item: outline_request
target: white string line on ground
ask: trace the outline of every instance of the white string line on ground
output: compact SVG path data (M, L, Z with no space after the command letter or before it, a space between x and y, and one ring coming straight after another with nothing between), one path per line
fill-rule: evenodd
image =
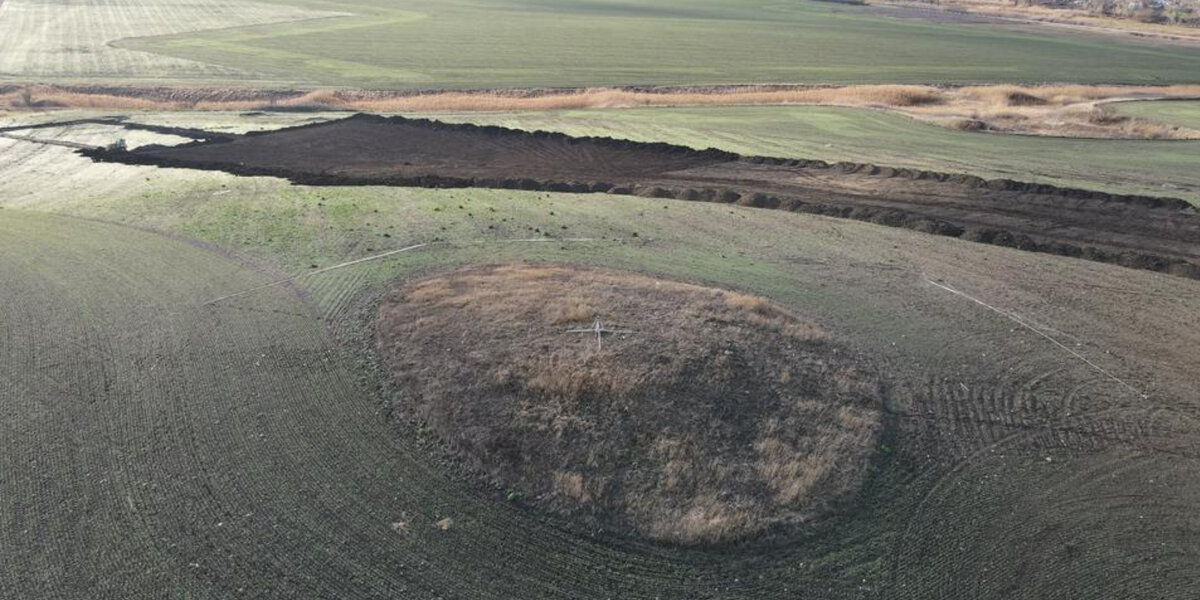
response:
M255 292L285 284L304 278L372 261L378 260L402 253L434 246L449 245L454 243L447 241L437 241L417 244L357 259L288 277L272 281L265 284L203 302L201 306L213 305L223 301L251 294ZM593 238L529 238L525 239L456 242L460 244L518 243L559 243L568 242L573 243L607 241ZM611 240L615 242L620 240Z
M1137 394L1143 399L1149 397L1145 393L1118 377L1112 373L1043 331L1026 322L1017 315L986 303L979 299L946 285L934 281L930 279L925 279L928 283L939 288L972 301L1009 319L1044 338L1089 366L1108 378Z
M47 145L58 146L76 149L83 149L90 150L102 148L100 146L76 142L61 140L54 140L22 135L5 133L0 133L0 137L14 140Z

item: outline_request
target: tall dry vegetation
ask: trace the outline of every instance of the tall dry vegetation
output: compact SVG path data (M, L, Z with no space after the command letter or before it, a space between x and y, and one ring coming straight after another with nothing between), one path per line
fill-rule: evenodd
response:
M880 386L872 371L820 330L761 298L639 276L589 269L519 265L465 269L405 285L386 297L379 311L377 350L399 393L396 414L424 421L454 456L491 483L521 492L535 506L581 519L585 525L680 544L728 543L768 533L794 534L806 521L854 491L863 476L880 426ZM570 327L589 328L596 313L608 327L631 329L637 333L608 337L599 348L593 335L566 333Z
M1115 122L1098 121L1090 115L1103 103L1125 99L1174 98L1200 98L1200 85L1152 86L1092 86L1078 85L937 87L912 85L859 85L855 86L742 86L703 88L601 88L570 90L506 90L422 92L326 90L284 92L225 89L169 89L79 88L42 86L32 90L39 107L80 107L125 110L158 109L237 110L350 110L389 113L543 110L669 106L798 105L841 106L889 110L948 127L1019 134L1109 138L1200 139L1200 131L1138 119ZM0 92L0 108L27 108L22 97L31 87Z

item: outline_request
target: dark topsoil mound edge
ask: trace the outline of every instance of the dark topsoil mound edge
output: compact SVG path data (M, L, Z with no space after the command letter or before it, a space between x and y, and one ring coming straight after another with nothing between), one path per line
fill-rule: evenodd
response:
M1005 178L989 179L967 174L942 172L844 161L834 163L813 159L793 159L758 156L746 156L713 148L703 149L661 142L639 142L609 137L576 137L557 132L516 130L498 126L463 123L449 123L428 119L397 116L388 117L359 113L342 120L367 120L382 124L391 122L423 125L434 130L463 131L493 135L528 135L534 138L579 143L590 143L621 150L645 150L689 155L716 160L740 160L756 164L767 164L817 169L836 169L841 173L938 181L975 188L1106 202L1119 202L1147 208L1177 210L1193 208L1190 203L1180 198L1125 194L1114 194L1093 190L1019 181ZM323 121L279 129L248 132L240 136L195 130L122 123L123 126L163 132L185 131L195 134L186 137L205 137L215 142L327 126L341 121ZM110 159L106 152L88 156L100 160ZM367 178L346 176L340 179L353 180ZM150 161L140 161L135 164L157 164ZM204 164L190 168L208 169ZM141 150L151 150L154 146L146 146ZM117 162L132 162L124 159Z
M1038 241L1023 233L987 228L965 227L943 220L895 209L809 202L759 193L745 193L729 189L699 188L677 188L593 181L589 182L546 181L527 178L421 176L357 176L229 163L202 163L152 154L162 146L149 145L131 151L103 148L78 150L80 154L98 161L138 165L222 171L239 176L268 176L284 178L296 184L318 186L363 186L376 185L435 188L488 188L573 193L608 193L696 201L719 202L858 220L1024 250L1072 257L1200 279L1200 266L1183 260L1133 251L1120 251L1053 241ZM213 133L207 142L199 140L171 148L181 148L227 142L240 137L266 136L289 131L325 127L347 120L415 124L437 130L469 132L489 136L525 136L574 144L593 144L613 149L687 155L719 162L730 161L835 171L846 174L933 181L972 189L1031 194L1107 203L1118 203L1151 210L1194 211L1193 205L1179 198L1119 194L1004 179L987 179L977 176L849 162L830 163L822 160L748 156L711 148L702 150L663 142L638 142L608 137L575 137L557 132L516 130L493 125L461 124L397 116L388 117L359 113L342 120L303 124L292 127L236 135Z

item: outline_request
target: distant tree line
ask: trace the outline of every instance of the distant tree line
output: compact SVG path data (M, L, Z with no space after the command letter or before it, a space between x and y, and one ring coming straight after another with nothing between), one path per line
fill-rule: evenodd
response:
M1068 6L1085 9L1093 15L1135 19L1147 22L1192 25L1200 25L1200 0L1066 0ZM1045 5L1052 5L1063 0L1011 0L1015 3L1024 2Z

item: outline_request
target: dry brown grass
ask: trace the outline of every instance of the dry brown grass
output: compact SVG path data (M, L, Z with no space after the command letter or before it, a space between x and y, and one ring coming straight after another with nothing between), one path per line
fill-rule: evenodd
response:
M582 474L578 473L564 472L559 471L554 473L553 489L553 493L566 497L573 501L586 504L593 500L593 495L588 489Z
M687 509L678 516L667 520L661 519L652 525L651 534L660 539L670 539L689 544L695 544L721 541L721 532L730 532L744 530L751 522L751 515L710 493L703 493L693 498Z
M954 100L948 101L943 110L907 109L907 114L963 130L986 130L992 132L1073 137L1131 139L1200 139L1200 132L1182 127L1139 119L1097 119L1097 113L1113 114L1102 107L1105 103L1129 99L1164 98L1188 98L1200 96L1200 86L1093 86L1069 85L1018 86L1014 85L970 86L953 90Z
M796 532L812 516L858 486L879 429L879 388L874 374L821 330L762 298L610 271L550 266L511 265L465 269L405 285L383 301L376 342L381 359L402 391L396 414L425 421L457 458L492 482L519 491L536 506L582 519L590 525L680 544L717 544L744 539L768 530ZM565 333L574 324L588 325L597 313L608 326L637 332L608 338L598 348L592 335Z
M0 94L0 109L18 110L31 108L72 107L124 110L161 109L238 110L269 109L320 109L410 113L651 107L658 106L807 105L840 106L889 110L948 127L964 130L1056 136L1114 138L1186 139L1200 138L1198 131L1145 121L1106 123L1087 118L1087 113L1102 103L1121 99L1200 98L1200 85L1152 86L1096 86L1078 85L937 87L912 85L858 85L854 86L744 86L704 88L620 89L461 91L417 93L408 92L322 90L295 92L213 89L93 90L57 87L15 88Z
M585 324L592 321L596 313L586 299L577 297L570 297L559 300L552 305L554 323L559 325L568 324Z
M772 305L765 299L738 293L724 293L726 305L730 307L753 312L760 314L769 314Z
M938 105L946 100L940 89L924 86L896 85L862 85L838 87L788 87L746 86L726 88L643 90L605 88L521 93L500 91L462 92L446 92L397 95L384 92L335 92L317 91L277 104L281 106L323 106L377 112L430 112L540 110L674 106L807 104L843 104L861 106L870 105L904 107Z

